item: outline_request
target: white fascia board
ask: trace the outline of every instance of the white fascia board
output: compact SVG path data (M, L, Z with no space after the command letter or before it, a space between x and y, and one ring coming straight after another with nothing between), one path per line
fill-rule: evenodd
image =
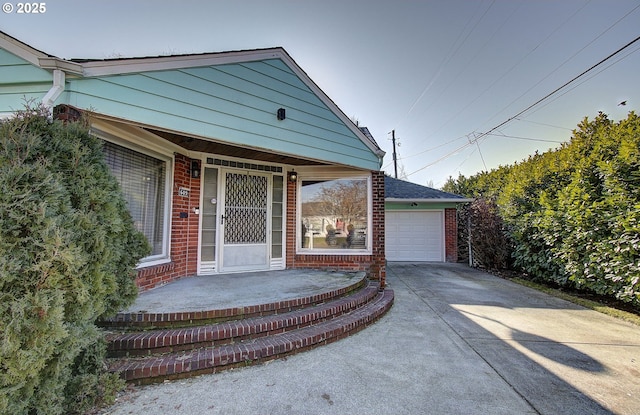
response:
M383 158L386 153L367 137L362 132L353 122L350 118L345 115L342 111L321 89L283 49L283 55L281 58L303 81L323 102L324 104L328 106L355 135L375 154L379 157L381 163Z
M66 73L66 74L81 75L83 74L83 70L82 65L77 63L58 58L52 57L44 57L38 59L38 66L44 69L56 70L60 70Z
M425 199L393 198L385 198L385 202L404 202L427 203L466 203L473 202L474 199L462 198L437 198Z
M39 65L39 59L49 57L46 54L33 48L26 44L19 41L4 33L0 32L0 47L38 67Z
M90 118L92 128L99 131L119 138L134 144L151 150L157 153L170 156L174 153L181 153L191 157L191 152L152 133L144 129L144 126L132 123L128 123L123 120L118 120L113 118L105 117L99 114L91 113Z
M130 58L100 61L93 61L81 62L83 69L83 75L86 77L93 77L166 70L219 65L255 61L269 59L280 58L284 55L282 48L273 48L258 50L214 53L210 54L157 57Z
M82 65L69 61L55 57L50 56L33 48L28 45L5 34L0 31L0 47L34 65L43 69L54 70L61 70L68 74L82 75Z

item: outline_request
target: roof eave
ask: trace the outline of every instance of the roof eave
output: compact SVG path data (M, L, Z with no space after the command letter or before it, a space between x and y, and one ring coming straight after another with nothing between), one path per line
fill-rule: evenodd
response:
M43 57L38 59L38 64L41 68L45 69L54 70L61 70L68 74L71 74L81 76L83 75L83 69L82 65L66 60L58 58L52 57Z
M0 47L34 65L39 66L39 59L49 57L49 55L30 46L20 41L1 31L0 32Z
M383 158L386 153L373 141L368 138L356 125L333 101L306 73L293 59L284 49L281 49L283 53L283 60L305 83L341 120L379 159L379 163L381 168Z
M404 202L427 203L466 203L473 202L474 199L462 198L403 198L385 198L385 202Z
M287 54L280 46L275 48L227 52L183 55L116 59L108 60L75 60L84 68L84 77L92 77L154 71L218 65L281 58Z

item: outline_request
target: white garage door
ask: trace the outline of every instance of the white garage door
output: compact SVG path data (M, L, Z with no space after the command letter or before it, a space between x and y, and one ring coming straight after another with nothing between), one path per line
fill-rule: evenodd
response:
M444 261L444 211L385 211L385 233L386 257L388 261Z

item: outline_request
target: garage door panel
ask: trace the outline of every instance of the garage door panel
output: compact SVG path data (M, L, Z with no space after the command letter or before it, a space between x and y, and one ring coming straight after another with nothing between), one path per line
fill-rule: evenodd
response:
M439 211L387 211L385 227L386 237L386 255L388 261L444 261L444 211Z

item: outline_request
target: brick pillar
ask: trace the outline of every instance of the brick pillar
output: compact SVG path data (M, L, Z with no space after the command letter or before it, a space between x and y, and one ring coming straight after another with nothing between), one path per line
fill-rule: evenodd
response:
M446 262L457 262L458 260L457 225L457 209L453 208L446 208L445 211L445 254Z
M386 267L385 244L385 200L384 177L384 173L380 171L372 171L372 210L373 214L372 223L372 256L371 260L370 275L372 279L377 279L380 284L380 288L384 288L386 283Z
M296 217L297 195L297 183L288 180L288 173L285 177L286 183L286 197L287 201L286 208L286 235L285 239L286 249L286 260L285 264L286 268L295 268L296 244Z
M176 276L179 277L195 275L197 271L198 226L199 216L194 213L193 208L199 207L200 191L200 178L195 179L191 178L191 159L181 154L175 154L174 180L172 194L173 201L171 239L171 259L176 265ZM188 190L188 196L180 195L180 188Z

